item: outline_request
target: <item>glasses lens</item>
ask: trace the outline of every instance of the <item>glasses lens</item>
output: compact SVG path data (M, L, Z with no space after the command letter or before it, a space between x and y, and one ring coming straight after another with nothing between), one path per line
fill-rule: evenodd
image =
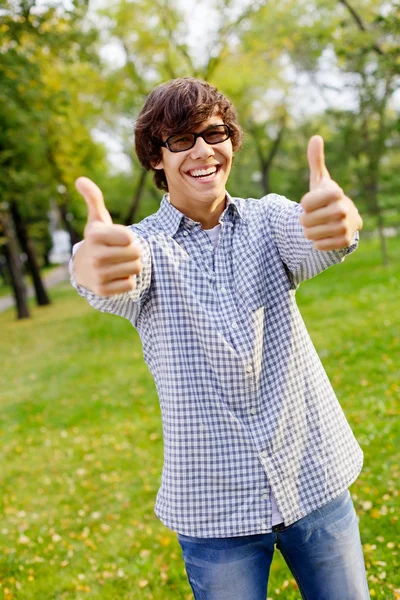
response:
M203 136L206 142L210 144L215 144L220 143L228 139L230 135L229 128L225 125L217 125L219 126L212 127L203 132Z
M207 143L211 145L220 143L228 139L231 134L229 127L226 125L222 124L220 125L212 126L200 134L199 134L185 133L173 135L167 139L168 147L172 152L179 152L188 150L193 147L197 138L201 135Z
M194 135L189 133L185 134L179 134L172 136L168 139L168 144L171 151L176 152L184 151L190 149L194 144Z

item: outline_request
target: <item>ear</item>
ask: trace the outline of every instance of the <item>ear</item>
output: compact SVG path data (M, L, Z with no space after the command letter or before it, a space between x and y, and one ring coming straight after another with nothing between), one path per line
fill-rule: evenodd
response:
M155 170L160 170L164 169L163 162L162 157L158 163L155 163L151 162L151 167Z

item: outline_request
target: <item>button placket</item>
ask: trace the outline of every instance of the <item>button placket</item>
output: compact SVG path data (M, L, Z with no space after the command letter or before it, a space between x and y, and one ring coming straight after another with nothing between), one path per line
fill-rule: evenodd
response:
M208 236L206 232L199 227L192 232L196 234L192 236L192 239L195 238L200 249L200 254L205 270L209 276L212 274L214 276L214 257L212 244L210 247L210 241Z
M266 487L261 489L261 496L263 500L268 500L270 497L270 489Z

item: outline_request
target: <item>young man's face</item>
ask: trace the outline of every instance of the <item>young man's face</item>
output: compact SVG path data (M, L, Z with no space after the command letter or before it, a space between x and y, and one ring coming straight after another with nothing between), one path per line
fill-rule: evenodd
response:
M193 148L180 152L172 152L167 148L162 147L162 160L154 168L163 169L167 180L171 203L182 212L191 217L200 213L203 209L207 211L225 198L225 187L231 169L233 156L232 143L230 138L218 144L209 144L203 138L198 137ZM212 126L224 124L222 118L216 114L201 124L198 128L186 133L200 133Z

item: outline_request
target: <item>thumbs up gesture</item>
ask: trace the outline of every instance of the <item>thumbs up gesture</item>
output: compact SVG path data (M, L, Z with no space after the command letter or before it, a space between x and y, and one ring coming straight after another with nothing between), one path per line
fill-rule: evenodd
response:
M321 251L338 250L349 246L356 231L362 229L363 221L351 199L347 197L337 183L332 180L325 164L323 139L319 136L314 136L309 140L307 155L310 171L310 191L302 197L301 204L304 211L300 218L300 222L303 227L305 237L313 241L314 248Z
M113 224L111 217L105 206L102 193L96 184L88 178L80 177L75 184L77 189L84 199L88 210L88 220L84 232L84 242L78 249L74 257L74 274L77 284L82 286L101 296L108 296L123 293L134 289L135 283L133 276L141 272L140 247L134 240L133 234L124 226L117 224Z

